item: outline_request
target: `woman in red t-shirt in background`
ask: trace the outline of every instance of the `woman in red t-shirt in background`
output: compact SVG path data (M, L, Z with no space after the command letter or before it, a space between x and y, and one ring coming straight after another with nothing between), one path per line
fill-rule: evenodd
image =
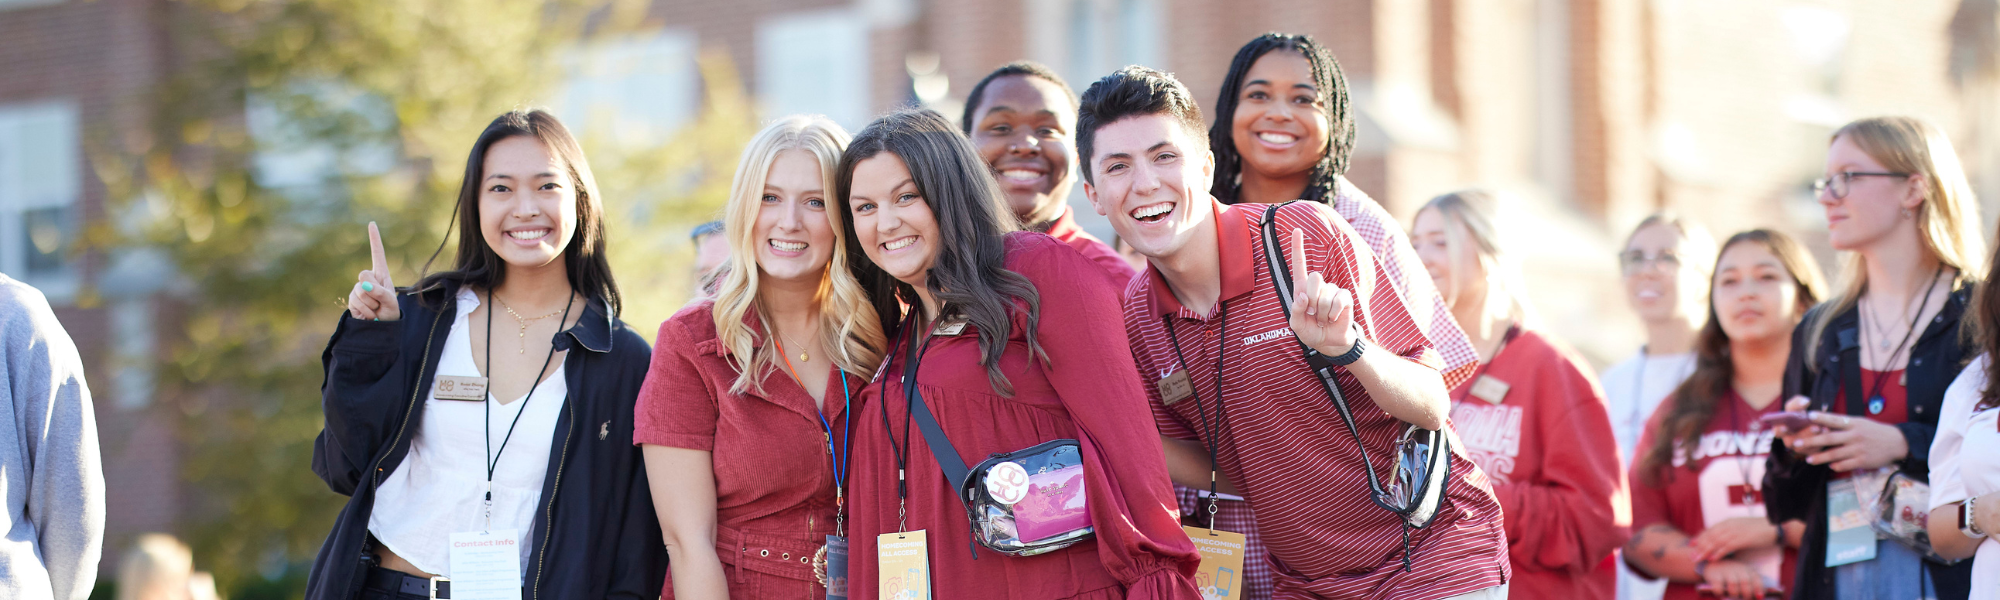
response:
M1639 573L1670 580L1666 599L1704 597L1758 598L1790 588L1804 523L1795 520L1776 527L1767 519L1761 488L1773 430L1758 419L1763 415L1784 410L1778 401L1793 329L1808 308L1820 299L1824 285L1819 268L1805 248L1779 232L1759 228L1734 235L1723 244L1713 275L1709 316L1696 344L1696 371L1656 410L1642 436L1632 476L1633 527L1637 532L1625 546L1624 559Z
M1435 198L1417 212L1411 236L1418 255L1481 358L1478 372L1452 392L1451 423L1475 463L1490 477L1504 511L1509 553L1515 572L1510 591L1520 598L1609 598L1615 595L1616 568L1611 554L1625 539L1625 484L1605 398L1586 363L1566 346L1540 333L1527 316L1518 269L1507 260L1487 215L1493 199L1479 191L1461 191Z

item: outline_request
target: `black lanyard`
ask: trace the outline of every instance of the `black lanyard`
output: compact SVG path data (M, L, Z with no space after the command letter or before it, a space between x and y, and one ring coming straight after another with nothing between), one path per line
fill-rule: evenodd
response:
M1216 415L1213 421L1209 418L1201 399L1178 341L1170 315L1162 314L1162 323L1168 334L1178 363L1182 371L1189 376L1189 389L1195 400L1198 413L1207 436L1207 448L1210 459L1211 481L1209 492L1209 529L1213 532L1215 517L1219 510L1217 493L1219 485L1217 450L1220 440L1218 431L1226 428L1221 375L1223 371L1227 344L1226 327L1226 301L1219 301L1217 306L1218 318L1218 353L1215 370Z
M1486 361L1480 364L1470 378L1464 381L1472 382L1472 386L1466 388L1466 395L1470 395L1472 387L1476 387L1480 377L1484 376L1486 372L1510 343L1520 335L1521 331L1518 323L1510 323L1508 329L1504 331L1500 344ZM1642 356L1639 370L1642 384L1644 372L1644 360ZM1454 404L1463 400L1464 396L1451 399Z
M540 384L542 373L546 372L556 350L553 342L542 368L536 372L529 391L521 400L517 413L510 425L498 451L493 450L490 438L491 428L490 415L493 399L490 385L487 399L483 402L485 417L485 442L487 450L486 487L484 498L484 507L487 531L491 529L492 484L498 461L526 409L527 404ZM492 377L493 364L491 357L492 326L494 309L493 296L490 289L488 295L488 314L485 343L486 366L490 381ZM573 306L575 294L573 290L567 295L565 308L558 325L559 331Z
M1928 280L1925 293L1905 335L1888 358L1887 366L1894 366L1898 356L1902 355L1906 349L1913 353L1914 348L1909 347L1911 337L1915 335L1926 305L1935 290L1938 277L1942 274L1944 265L1940 264L1933 277ZM1876 399L1881 397L1881 391L1889 378L1887 370L1879 373L1867 398L1863 400L1871 410ZM1869 414L1877 414L1878 411L1870 410ZM1865 325L1861 331L1867 331ZM1907 378L1907 364L1905 368ZM1855 401L1850 399L1850 403Z
M909 434L914 403L906 393L905 402L906 407L902 443L898 443L887 413L886 403L882 411L884 427L892 447L892 455L896 460L898 470L897 491L899 502L899 531L905 530L906 521L907 482L906 473L911 439ZM913 326L917 311L913 310L898 327L907 338L905 357L905 378L914 379L917 372L909 367L921 360L933 338L927 335L920 348L916 341L917 332ZM879 396L887 401L886 384L888 379L886 375L879 380ZM894 362L894 350L884 366Z

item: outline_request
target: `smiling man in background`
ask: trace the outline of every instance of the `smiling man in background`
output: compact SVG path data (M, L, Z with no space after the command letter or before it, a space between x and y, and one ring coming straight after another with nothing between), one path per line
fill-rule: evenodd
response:
M1079 228L1066 201L1074 185L1076 154L1074 139L1078 102L1072 89L1048 67L1033 62L1024 61L1007 64L989 74L970 90L961 125L983 160L988 164L1008 203L1025 228L1049 234L1080 252L1103 270L1116 289L1122 289L1138 272L1111 247Z

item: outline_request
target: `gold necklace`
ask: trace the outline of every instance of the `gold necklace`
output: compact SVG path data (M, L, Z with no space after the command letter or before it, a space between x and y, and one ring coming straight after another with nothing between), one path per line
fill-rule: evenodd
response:
M783 342L782 337L775 328L766 327L775 344L780 354L784 355ZM810 362L810 358L803 346L797 346L802 349L798 355L800 362Z
M525 335L532 322L556 316L564 311L558 310L541 316L530 318L524 317L509 306L495 294L489 292L489 296L512 316L519 324L519 331L517 335L520 342L520 349L518 353L525 354Z

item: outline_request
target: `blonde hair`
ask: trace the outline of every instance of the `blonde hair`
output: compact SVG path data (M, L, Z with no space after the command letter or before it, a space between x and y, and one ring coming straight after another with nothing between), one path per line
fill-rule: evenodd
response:
M185 600L190 598L189 581L192 575L192 555L189 548L171 535L156 533L141 534L121 561L117 572L118 582L117 599L122 600Z
M1864 119L1847 124L1830 136L1829 144L1847 135L1863 152L1890 171L1909 173L1922 180L1923 200L1913 211L1922 248L1945 266L1955 269L1954 286L1978 280L1984 265L1980 210L1960 161L1945 131L1933 124L1914 117L1892 116ZM1841 259L1841 271L1831 299L1807 321L1805 357L1808 365L1814 364L1820 340L1833 317L1853 308L1867 286L1867 272L1859 253L1847 252Z
M1496 297L1507 301L1509 315L1517 324L1526 325L1534 315L1525 298L1525 286L1517 262L1505 251L1496 228L1487 214L1495 202L1493 195L1481 190L1470 189L1452 192L1433 198L1420 208L1417 215L1432 209L1448 224L1460 224L1463 229L1446 226L1444 230L1448 260L1453 273L1464 273L1468 265L1460 264L1459 249L1470 243L1486 276L1488 303ZM1449 298L1454 298L1459 292L1455 281L1446 281L1447 290L1443 290Z
M761 335L744 318L755 309L763 322L759 291L759 273L755 227L768 174L778 155L787 150L803 150L812 154L818 163L827 200L825 213L834 236L831 256L814 298L818 306L821 338L830 342L833 365L845 372L865 375L873 372L882 359L886 339L883 329L859 282L851 275L842 215L832 200L837 163L851 136L825 116L793 115L773 121L753 138L744 151L724 213L724 233L732 253L723 268L712 309L718 340L739 375L731 388L731 393L763 392L763 375L781 360L772 344L761 343Z

